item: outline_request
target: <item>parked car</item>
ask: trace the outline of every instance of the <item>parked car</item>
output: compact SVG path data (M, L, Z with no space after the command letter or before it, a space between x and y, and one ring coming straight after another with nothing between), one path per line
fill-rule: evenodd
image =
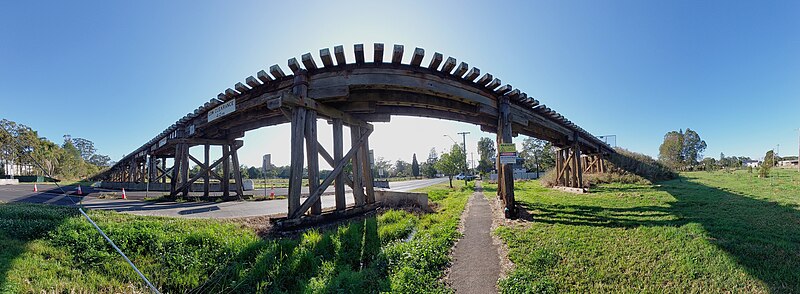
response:
M462 173L461 173L457 175L456 174L455 179L460 180L464 180L471 181L476 179L477 178L473 175L465 175Z

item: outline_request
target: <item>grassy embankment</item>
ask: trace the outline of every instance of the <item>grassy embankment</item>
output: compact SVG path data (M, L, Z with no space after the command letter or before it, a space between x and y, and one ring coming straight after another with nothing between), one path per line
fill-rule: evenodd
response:
M504 293L557 292L600 293L606 292L739 293L800 293L800 175L796 171L774 170L771 178L761 179L746 171L728 172L698 172L682 173L680 178L651 185L605 184L592 189L592 193L581 195L560 192L544 188L537 182L518 182L515 187L517 199L529 214L520 224L501 227L496 232L510 248L509 257L515 264L515 269L499 284ZM486 185L488 195L494 187Z
M90 211L92 217L158 288L167 293L184 292L239 292L243 293L272 292L334 293L339 292L449 292L446 286L439 281L449 261L448 252L458 237L457 224L471 190L463 187L450 191L446 183L423 189L437 207L435 213L419 215L399 210L390 210L378 215L351 221L323 231L310 230L291 238L260 238L251 230L230 222L144 217L104 211ZM136 289L144 290L143 284L128 265L103 241L101 236L73 208L23 204L1 204L0 210L0 292L129 292Z

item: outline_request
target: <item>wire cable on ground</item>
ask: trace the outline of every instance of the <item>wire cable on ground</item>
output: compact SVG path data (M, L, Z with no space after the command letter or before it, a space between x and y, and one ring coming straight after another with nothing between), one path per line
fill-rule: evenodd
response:
M80 198L77 204L67 193L61 185L54 181L53 182L62 193L63 196L71 201L73 205L78 206L79 211L96 229L102 236L124 259L134 270L150 289L153 293L160 294L160 292L144 275L126 255L115 244L93 220L84 212L82 203L83 197ZM29 152L25 150L27 148L21 148L24 152L42 172L46 176L49 178L54 179L49 173ZM18 142L14 142L19 140L17 139L4 128L0 127L13 141L11 141L18 147L25 147Z

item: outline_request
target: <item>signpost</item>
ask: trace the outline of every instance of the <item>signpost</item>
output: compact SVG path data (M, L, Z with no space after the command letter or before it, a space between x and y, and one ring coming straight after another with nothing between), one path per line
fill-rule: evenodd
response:
M498 150L500 157L499 159L501 164L515 164L517 159L517 153L516 149L515 144L511 143L501 143Z
M264 156L263 154L262 167L262 173L264 177L265 183L264 187L265 197L269 196L268 195L267 190L267 172L269 168L271 165L271 154L265 154Z

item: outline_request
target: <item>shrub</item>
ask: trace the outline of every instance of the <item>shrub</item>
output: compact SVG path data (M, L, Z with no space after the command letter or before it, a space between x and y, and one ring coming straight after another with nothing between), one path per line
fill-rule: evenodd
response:
M767 164L761 164L761 165L758 171L758 177L762 178L766 178L770 175L769 174L771 168L772 167Z

